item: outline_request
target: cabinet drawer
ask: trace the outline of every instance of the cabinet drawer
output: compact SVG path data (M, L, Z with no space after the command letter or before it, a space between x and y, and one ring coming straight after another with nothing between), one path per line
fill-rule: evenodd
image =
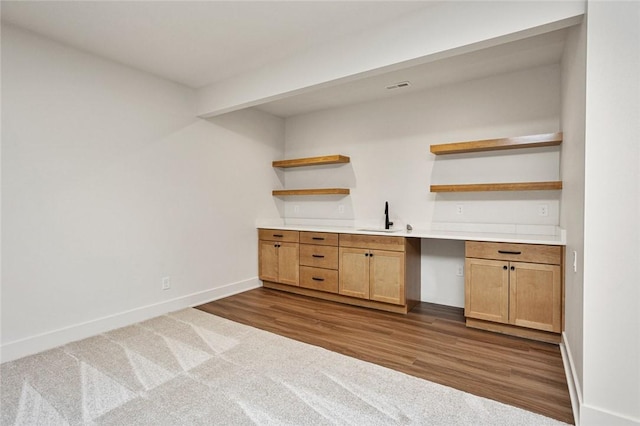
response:
M338 269L338 247L317 245L300 244L300 265L330 269Z
M300 266L300 287L324 291L334 293L338 293L338 271L336 270L323 269L304 266Z
M489 259L498 260L561 265L562 257L562 247L558 246L526 244L485 242L471 241L466 241L465 248L465 256L471 258Z
M276 241L289 242L299 242L299 231L282 230L274 229L259 229L259 239L262 240Z
M319 245L338 246L338 234L332 233L309 232L303 231L305 232L300 232L300 243L309 244Z
M348 234L340 234L339 241L340 247L346 247L384 250L397 251L405 251L405 237L399 237L384 236L372 235Z

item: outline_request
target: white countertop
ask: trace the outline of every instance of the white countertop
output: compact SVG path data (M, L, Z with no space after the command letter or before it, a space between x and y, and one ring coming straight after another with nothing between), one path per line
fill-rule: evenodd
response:
M496 242L537 244L556 245L566 245L566 239L565 234L561 229L557 235L520 234L514 233L480 232L436 230L427 230L415 229L411 231L401 230L390 232L370 230L362 230L362 228L333 226L297 225L276 225L268 226L260 225L259 228L319 232L344 233L356 234L396 236L418 238L432 239L465 240Z

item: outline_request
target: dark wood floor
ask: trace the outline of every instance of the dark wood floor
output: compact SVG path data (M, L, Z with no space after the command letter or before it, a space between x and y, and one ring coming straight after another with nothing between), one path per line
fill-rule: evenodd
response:
M423 302L406 315L396 314L339 304L267 289L260 288L199 306L201 310L242 323L390 368L415 376L515 406L569 423L574 423L566 379L558 346L467 328L464 323L463 310Z

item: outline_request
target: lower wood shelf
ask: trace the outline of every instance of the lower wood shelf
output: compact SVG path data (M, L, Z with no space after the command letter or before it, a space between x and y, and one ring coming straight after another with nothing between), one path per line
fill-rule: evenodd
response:
M547 182L525 182L503 183L460 184L442 185L430 185L430 192L471 192L494 191L516 191L539 190L562 190L562 181L549 181Z
M301 196L310 195L350 195L350 189L346 188L321 188L319 189L300 189L278 190L273 190L272 193L273 196L292 196L303 195Z

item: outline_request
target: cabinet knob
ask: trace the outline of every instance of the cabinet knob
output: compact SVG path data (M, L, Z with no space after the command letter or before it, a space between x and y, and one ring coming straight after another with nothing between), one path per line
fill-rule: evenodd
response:
M365 253L365 256L368 257L369 255L369 253Z
M515 267L513 266L512 265L510 269L513 271L515 270Z
M506 266L507 265L503 266L503 270L507 270L509 268Z

